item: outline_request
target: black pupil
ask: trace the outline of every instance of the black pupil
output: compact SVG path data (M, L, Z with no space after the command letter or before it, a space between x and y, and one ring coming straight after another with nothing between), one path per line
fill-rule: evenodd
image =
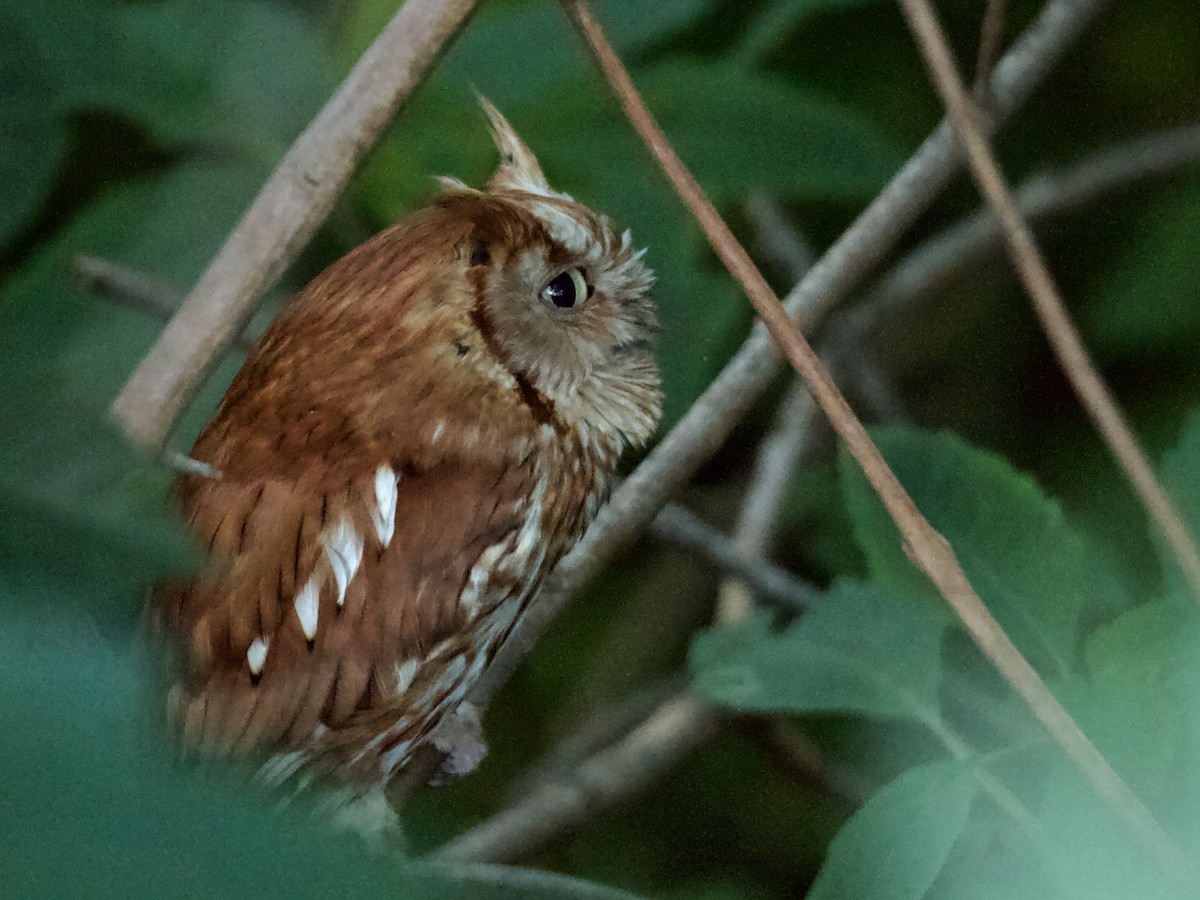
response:
M549 282L546 288L546 293L555 306L561 308L569 308L574 306L578 300L575 285L573 280L568 272L562 272Z

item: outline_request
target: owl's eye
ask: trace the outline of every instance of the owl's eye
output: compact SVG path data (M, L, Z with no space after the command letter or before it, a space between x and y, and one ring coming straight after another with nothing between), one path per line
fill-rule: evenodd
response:
M585 280L581 271L573 267L555 276L541 290L539 296L559 308L571 308L584 301L590 294L590 289Z

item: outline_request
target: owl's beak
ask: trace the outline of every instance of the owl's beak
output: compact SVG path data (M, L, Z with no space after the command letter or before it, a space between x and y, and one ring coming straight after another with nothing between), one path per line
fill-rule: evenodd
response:
M479 101L490 121L493 139L500 154L500 163L489 184L489 189L508 188L544 193L553 193L534 154L520 138L506 119L486 98L480 97Z

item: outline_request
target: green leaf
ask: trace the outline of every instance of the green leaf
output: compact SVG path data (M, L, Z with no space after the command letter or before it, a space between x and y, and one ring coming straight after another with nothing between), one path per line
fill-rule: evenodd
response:
M872 796L835 837L807 900L916 900L924 896L946 860L967 819L977 784L969 766L956 762L938 762L913 768Z
M1070 672L1077 652L1080 608L1095 586L1097 555L1088 553L1083 537L1067 522L1059 505L1043 495L1032 479L1013 470L1003 459L969 446L953 435L928 433L900 427L872 430L872 437L922 513L949 540L965 572L986 605L1022 651L1038 665L1050 665L1060 678ZM897 529L854 461L843 451L841 461L844 494L872 575L886 584L931 593L933 588L906 555Z
M440 868L422 866L369 853L360 838L333 830L319 818L273 812L274 800L261 789L191 774L171 761L172 752L157 735L153 683L145 657L136 648L114 649L88 621L48 608L14 615L8 602L0 604L0 706L5 712L5 727L0 730L0 756L6 761L0 776L0 878L6 896L102 898L174 897L283 898L350 896L412 898L566 898L616 900L632 895L569 878L495 866Z
M697 688L710 699L740 710L801 712L824 711L850 711L882 716L907 718L936 728L940 720L938 696L944 617L918 599L871 583L838 582L817 606L784 631L773 634L761 616L735 628L714 628L697 636L692 646L691 665Z
M0 130L0 246L9 240L37 209L50 186L66 144L66 134L61 122L57 102L57 84L47 73L37 47L25 31L23 18L16 9L0 8L0 122L4 123Z
M809 17L826 11L863 6L881 0L778 0L764 8L750 23L737 49L738 56L747 63L760 59L774 49Z
M179 0L110 5L92 0L62 0L53 4L29 4L20 16L46 71L57 80L58 110L108 110L124 113L164 142L222 144L239 149L245 157L264 165L273 163L333 90L325 52L305 21L292 7L255 0L217 0L203 5Z
M1186 420L1176 446L1166 455L1162 467L1163 485L1187 527L1192 540L1200 544L1200 410L1193 410ZM1163 574L1164 586L1169 596L1184 597L1189 605L1196 599L1186 582L1178 563L1162 538L1156 532L1155 537Z
M1200 262L1197 258L1193 236L1200 231L1200 180L1192 178L1177 185L1153 207L1142 227L1129 227L1123 243L1126 247L1108 273L1094 289L1088 303L1081 310L1081 324L1090 343L1110 358L1140 359L1144 354L1168 352L1191 353L1200 337L1200 305L1194 301L1200 290Z

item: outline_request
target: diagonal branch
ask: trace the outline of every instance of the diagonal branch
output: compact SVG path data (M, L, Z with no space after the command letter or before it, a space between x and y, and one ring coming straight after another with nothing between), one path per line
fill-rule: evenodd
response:
M1200 601L1200 551L1157 478L1119 408L1095 368L1069 316L1052 277L992 155L988 140L979 127L977 112L957 72L941 29L927 0L900 0L901 6L916 37L954 127L968 155L971 171L1002 227L1012 260L1033 302L1034 308L1067 378L1152 519L1166 539L1197 597Z
M585 0L568 0L568 7L633 126L697 221L720 259L739 282L772 336L794 369L803 377L810 391L876 491L904 537L906 551L937 588L966 627L969 634L1056 741L1156 856L1177 873L1187 871L1182 855L1134 793L1129 789L1069 715L983 604L958 563L951 546L921 514L867 435L824 366L746 253L679 158L645 106ZM921 0L907 0L909 6Z
M712 455L777 371L779 359L764 328L759 324L726 366L670 432L615 492L577 546L561 561L540 594L473 691L472 700L483 707L573 594L638 536L670 496ZM809 327L873 268L952 178L961 159L950 126L943 121L880 194L790 292L784 302L789 313ZM991 80L991 123L999 124L1026 99L1070 44L1112 0L1049 0L1041 14L998 64Z
M293 260L331 210L357 163L419 81L432 61L472 9L476 0L409 0L403 4L316 117L294 143L231 235L116 399L112 410L132 440L151 449L163 446L173 424L218 355L230 343L250 315L255 302Z

